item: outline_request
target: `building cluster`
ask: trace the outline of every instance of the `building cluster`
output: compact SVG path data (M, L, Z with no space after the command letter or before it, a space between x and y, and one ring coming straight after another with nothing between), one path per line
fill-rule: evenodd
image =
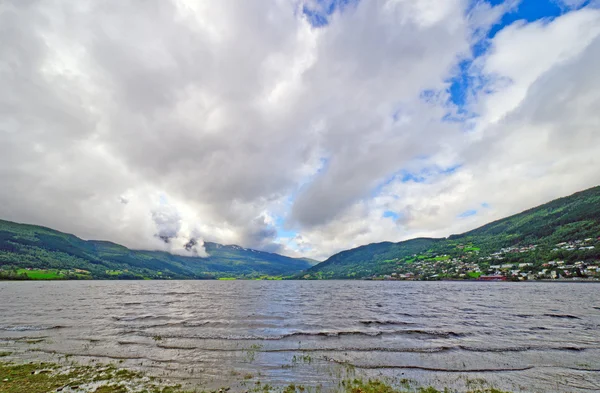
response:
M583 261L578 261L571 264L566 264L565 261L550 261L542 264L543 269L539 271L539 278L549 278L554 279L586 276L591 277L597 276L600 277L600 267L598 261L591 263L587 263Z
M596 261L591 263L582 261L578 261L572 264L567 264L563 261L550 261L541 264L541 269L532 263L509 264L497 265L491 265L488 270L488 274L493 276L509 278L516 278L520 280L552 279L569 278L579 278L588 277L592 278L596 277L600 278L600 269L599 267L600 261Z
M562 242L555 245L554 251L564 250L568 251L583 250L591 250L595 249L594 242L600 241L600 237L596 239L592 238L587 238L582 240L578 240L566 242Z
M380 276L372 276L371 279L398 280L435 279L442 277L453 277L465 279L470 278L476 278L479 274L483 274L478 264L468 261L466 257L456 258L451 258L447 255L435 255L431 258L425 259L415 261L409 264L403 264L399 265L396 272Z
M529 245L527 246L513 247L509 247L503 248L498 251L491 254L489 256L480 258L480 260L502 260L506 258L506 254L521 253L525 253L533 251L537 249L538 245Z
M477 251L459 256L440 255L412 256L412 262L398 262L394 272L383 275L374 275L369 279L398 280L470 279L491 280L511 280L516 281L554 279L563 279L580 280L585 279L600 280L600 260L595 259L572 262L573 256L570 261L560 260L534 260L530 257L520 257L515 255L534 251L540 247L535 244L529 245L503 248L486 256L479 257ZM561 250L569 252L591 250L600 247L600 237L558 243L553 247L551 255ZM509 262L516 259L524 259L532 262ZM458 249L465 250L466 246L458 247Z

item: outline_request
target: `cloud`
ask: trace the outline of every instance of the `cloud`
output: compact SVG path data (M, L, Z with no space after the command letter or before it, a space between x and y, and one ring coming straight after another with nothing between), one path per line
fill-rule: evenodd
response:
M474 77L489 83L477 92L469 109L478 114L472 121L472 130L446 145L448 152L436 148L437 154L412 162L414 175L398 177L382 186L376 196L365 197L340 217L316 229L302 232L302 236L310 243L319 241L324 249L333 252L342 244L352 247L385 239L394 241L419 236L443 236L464 231L565 195L600 184L600 177L595 169L600 163L600 135L597 131L600 119L596 108L600 107L600 76L594 68L600 55L599 12L588 8L559 17L553 21L528 24L518 23L508 27L494 38L491 51L477 61L471 72L478 73ZM453 172L422 170L433 167L444 168L453 162L461 162ZM387 211L397 212L400 216L393 226L390 220L378 219ZM498 83L506 77L510 83Z
M161 205L151 213L157 228L157 232L156 236L166 243L170 243L171 239L176 238L181 228L181 217L178 212L173 206L167 205Z
M543 20L527 24L517 22L499 32L495 38L489 54L480 58L474 68L480 67L479 71L487 77L487 89L495 93L478 102L483 107L477 109L487 117L479 124L487 127L490 122L496 122L508 113L519 107L530 87L540 75L572 58L589 46L591 41L597 37L600 31L597 11L587 9L569 13L551 22Z
M599 182L593 167L597 165L597 98L598 12L591 4L550 21L505 26L492 40L489 51L475 60L468 72L482 84L465 104L476 117L463 121L448 121L447 114L458 111L447 88L461 61L473 56L473 44L513 6L511 1L495 8L482 1L472 8L467 1L359 1L347 3L264 1L260 5L226 0L206 3L187 0L101 3L57 1L11 1L0 4L0 84L0 218L45 225L85 237L110 240L132 247L202 255L205 240L297 255L323 257L347 247L380 240L398 240L418 235L446 235ZM304 6L326 15L326 23L318 27L302 10ZM414 173L421 181L403 180L398 173ZM477 209L479 214L458 219L461 212ZM387 210L398 214L398 220L383 216ZM492 208L478 209L485 201Z

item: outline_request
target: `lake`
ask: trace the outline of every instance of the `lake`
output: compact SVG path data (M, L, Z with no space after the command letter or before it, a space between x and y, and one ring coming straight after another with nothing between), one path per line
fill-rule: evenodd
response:
M530 392L600 392L600 285L578 283L382 282L358 281L47 281L43 282L0 282L0 351L13 352L9 359L58 361L64 355L78 362L116 362L123 367L138 369L191 386L218 387L237 381L251 382L258 380L275 385L294 383L323 387L324 392L340 379L354 376L388 378L420 385L463 389L490 385L506 390Z

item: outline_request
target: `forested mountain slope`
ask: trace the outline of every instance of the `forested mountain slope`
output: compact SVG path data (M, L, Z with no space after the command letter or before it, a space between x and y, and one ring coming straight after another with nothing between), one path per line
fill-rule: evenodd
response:
M120 245L105 241L83 240L73 235L38 226L22 224L0 220L0 278L58 278L136 279L149 278L156 279L240 277L251 277L287 275L306 269L312 265L309 261L235 246L206 242L205 248L209 256L205 258L180 256L160 251L150 251L132 250Z
M561 270L563 276L585 270L585 263L594 267L600 258L600 245L596 244L600 235L600 187L594 187L486 225L468 232L439 239L421 238L395 243L387 242L367 245L338 253L308 270L304 278L360 278L395 274L399 276L424 279L457 278L473 278L482 274L499 273L508 275L517 269L519 264L529 264L527 270L538 275L545 268L549 273L555 265L547 263L559 261L570 270L567 274ZM497 269L498 264L506 266ZM516 265L509 268L510 263Z

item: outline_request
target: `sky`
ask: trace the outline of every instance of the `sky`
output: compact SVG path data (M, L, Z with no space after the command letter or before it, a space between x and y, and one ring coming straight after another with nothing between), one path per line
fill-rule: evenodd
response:
M0 219L43 225L87 239L109 240L137 249L165 250L175 254L206 256L203 244L209 241L322 260L339 251L369 243L459 233L600 183L600 0L294 0L246 1L144 0L134 1L4 0L0 5ZM184 247L194 238L196 247Z

